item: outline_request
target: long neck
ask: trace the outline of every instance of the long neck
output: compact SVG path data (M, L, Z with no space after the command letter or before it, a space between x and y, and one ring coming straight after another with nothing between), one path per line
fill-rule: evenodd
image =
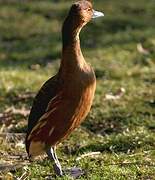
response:
M76 20L71 17L68 16L65 21L62 30L62 39L63 43L62 52L62 58L61 65L60 69L63 70L63 68L66 72L70 72L75 71L76 68L80 66L81 67L86 63L83 56L81 51L80 44L79 34L81 30L82 26L82 25L80 26L76 24Z

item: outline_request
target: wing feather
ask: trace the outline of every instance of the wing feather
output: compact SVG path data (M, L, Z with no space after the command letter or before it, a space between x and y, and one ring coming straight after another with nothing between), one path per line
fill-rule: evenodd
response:
M56 96L58 87L58 75L55 75L43 84L43 85L36 96L33 103L30 113L28 121L28 125L27 134L29 134L35 125L36 125L40 118L45 113L49 103L53 97L54 98Z

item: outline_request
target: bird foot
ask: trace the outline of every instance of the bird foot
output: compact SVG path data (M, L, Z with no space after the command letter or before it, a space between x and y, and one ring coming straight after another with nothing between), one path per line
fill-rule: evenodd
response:
M81 168L74 167L67 169L64 170L62 174L61 168L60 170L57 166L54 166L55 176L50 175L46 176L45 180L52 180L53 179L54 180L58 175L60 177L64 175L68 175L74 178L75 179L82 175L84 175L84 173Z
M73 177L73 178L77 178L82 175L84 174L84 173L81 168L73 167L69 169L66 169L65 171L66 173L64 174L67 174Z

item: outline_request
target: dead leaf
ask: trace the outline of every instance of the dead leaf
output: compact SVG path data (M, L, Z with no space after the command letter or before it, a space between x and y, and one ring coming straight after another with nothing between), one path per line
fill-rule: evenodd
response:
M36 70L40 69L41 65L40 67L40 64L32 64L30 67L31 70Z
M141 43L138 43L137 46L138 53L139 51L141 54L148 55L150 52L146 49L145 49Z
M13 118L12 117L12 116L17 114L21 115L25 117L29 115L30 110L26 109L24 106L20 109L17 109L13 106L12 106L8 108L2 113L0 113L0 124L5 124L6 126L10 125Z
M12 113L15 114L19 114L25 117L28 116L30 111L25 108L25 107L20 108L22 109L17 109L13 107L12 108Z
M36 93L30 92L26 92L23 94L19 94L13 98L13 102L24 101L29 99L34 98L35 94Z
M13 180L14 178L13 174L9 172L5 175L4 179L7 180Z
M29 114L29 110L27 110L24 106L20 109L17 109L13 106L12 106L8 108L4 111L4 113L0 115L4 116L5 115L18 114L25 116L27 116Z
M20 148L24 149L25 147L25 143L23 141L19 141L15 146L16 148Z
M123 88L122 88L118 89L118 90L115 94L109 93L111 94L106 94L105 97L106 100L115 100L119 99L125 94L126 90Z
M18 180L24 180L28 179L28 178L30 174L27 167L28 166L23 167L24 171L25 172L21 175L22 176L16 179Z
M7 140L7 142L18 142L26 140L25 139L26 134L24 133L0 133L0 138L3 138L3 140Z
M0 113L0 124L6 124L4 125L9 126L12 122L12 120L11 111L7 111L9 110L5 111L4 113Z
M84 154L79 157L76 158L76 161L78 161L86 157L93 157L94 158L100 155L102 153L100 152L91 152Z
M26 164L23 163L19 164L20 163L16 164L12 164L6 163L8 164L0 164L0 171L3 172L16 171L17 169L24 168L22 167Z

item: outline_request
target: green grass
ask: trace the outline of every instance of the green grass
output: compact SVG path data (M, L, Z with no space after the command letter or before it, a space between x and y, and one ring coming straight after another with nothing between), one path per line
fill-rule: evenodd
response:
M84 29L81 34L81 44L86 60L91 63L95 70L97 78L97 88L94 102L91 111L83 124L65 141L59 145L58 152L59 158L61 163L64 168L76 166L81 167L85 173L80 179L98 180L102 179L109 180L113 179L120 180L155 179L155 30L155 4L154 0L132 0L125 2L122 0L99 0L94 2L95 8L104 12L106 17L91 21ZM26 132L26 127L28 115L24 115L23 112L14 113L9 111L10 107L20 110L23 108L29 110L31 106L34 95L43 83L57 72L59 66L61 54L61 26L72 1L66 1L61 0L56 2L47 0L34 1L36 0L19 2L18 0L10 1L3 1L0 1L0 114L0 126L2 132L21 133ZM10 159L9 156L21 155L25 155L25 149L16 145L22 138L15 138L7 140L0 136L0 164L11 163L21 163L26 161L19 159ZM46 175L54 175L51 162L47 158L34 162L28 165L29 179L45 179ZM125 94L118 100L106 100L105 95L110 93L114 94L122 87L126 90ZM101 155L93 157L86 157L78 161L75 159L83 154L100 150ZM150 52L147 54L139 53L136 46L139 42ZM23 167L11 172L14 178L19 177L24 171ZM0 173L2 179L7 179L8 172ZM4 114L9 114L9 118L1 118ZM57 179L72 179L67 175L66 177Z

